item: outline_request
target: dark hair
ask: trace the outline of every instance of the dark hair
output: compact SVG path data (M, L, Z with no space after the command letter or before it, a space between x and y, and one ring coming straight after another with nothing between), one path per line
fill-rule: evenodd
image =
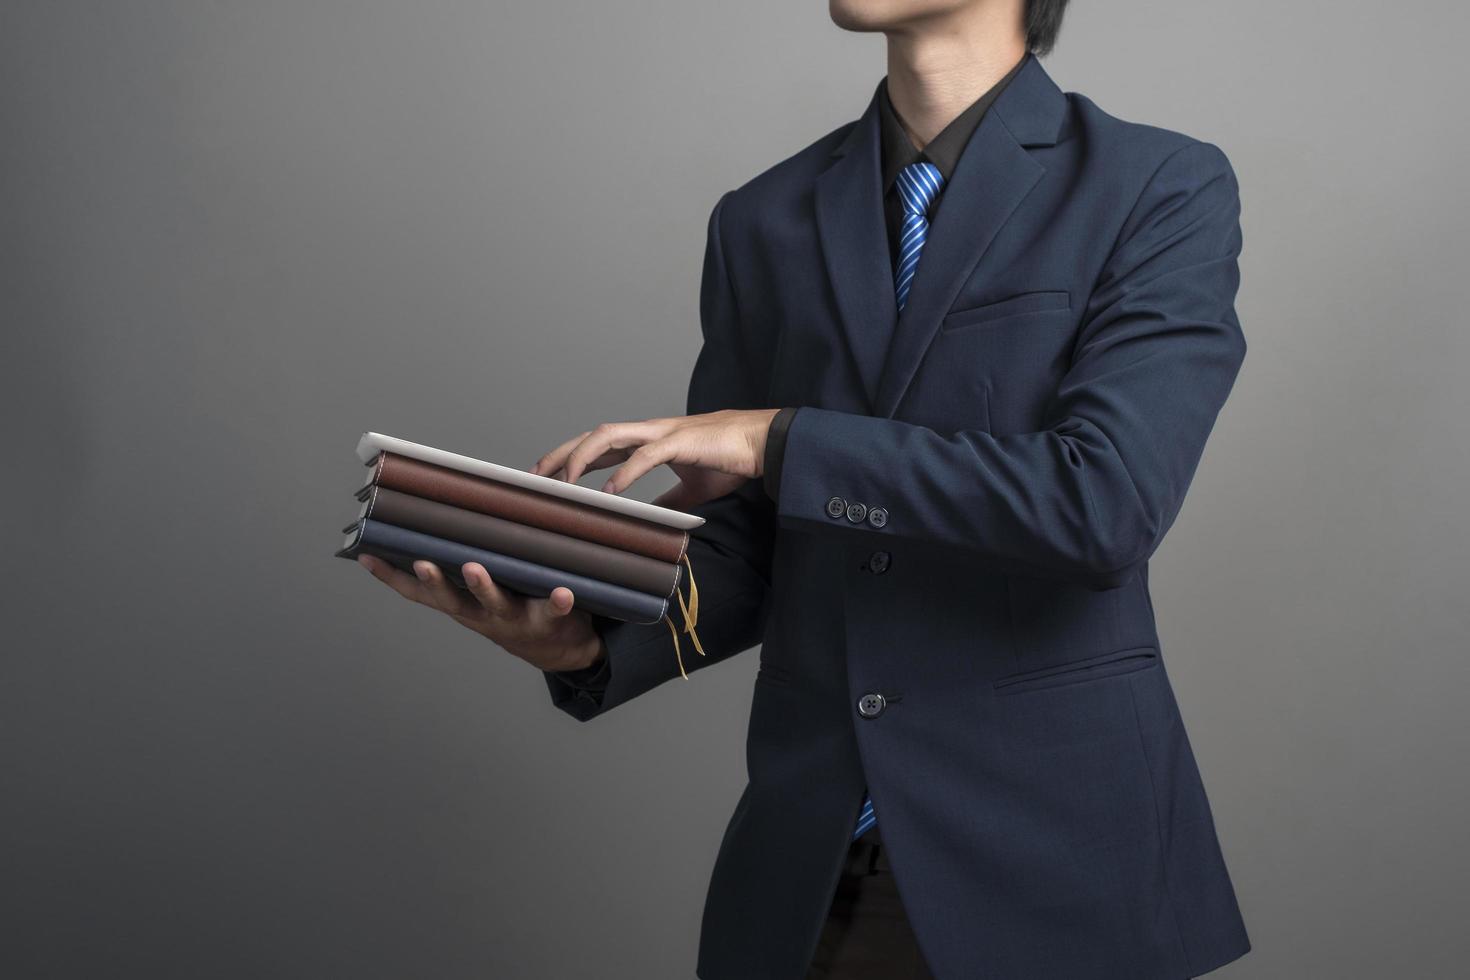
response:
M1028 49L1038 56L1048 53L1054 45L1059 33L1067 0L1026 0L1024 18Z

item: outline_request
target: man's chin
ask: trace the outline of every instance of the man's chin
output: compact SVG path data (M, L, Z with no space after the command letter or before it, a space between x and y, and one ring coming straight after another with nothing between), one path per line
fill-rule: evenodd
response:
M894 21L903 19L894 15L893 4L879 0L829 0L829 15L836 26L844 30L856 32L881 32L894 25Z
M923 18L943 13L957 5L956 0L829 0L829 14L835 25L842 29L857 32L887 32L899 29Z

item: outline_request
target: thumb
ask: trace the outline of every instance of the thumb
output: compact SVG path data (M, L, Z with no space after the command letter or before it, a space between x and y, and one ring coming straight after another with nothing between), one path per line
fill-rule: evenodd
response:
M571 590L565 587L557 587L549 594L547 609L549 615L554 618L568 615L574 607L575 597Z
M671 488L660 494L652 501L655 505L675 509L681 509L695 506L703 501L703 495L687 481L682 480Z

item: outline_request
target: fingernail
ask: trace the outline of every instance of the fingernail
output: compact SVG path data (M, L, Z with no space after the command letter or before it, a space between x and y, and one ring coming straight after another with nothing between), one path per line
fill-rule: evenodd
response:
M413 568L416 575L421 581L427 582L429 578L428 566L426 564L415 562Z
M614 485L613 481L609 480L601 488L603 492L612 492Z

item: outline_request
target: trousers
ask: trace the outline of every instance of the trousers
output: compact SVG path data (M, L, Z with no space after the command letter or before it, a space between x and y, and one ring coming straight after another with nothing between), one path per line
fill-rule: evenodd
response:
M851 843L806 980L934 980L920 950L897 891L896 884L881 841L879 829L876 825Z

